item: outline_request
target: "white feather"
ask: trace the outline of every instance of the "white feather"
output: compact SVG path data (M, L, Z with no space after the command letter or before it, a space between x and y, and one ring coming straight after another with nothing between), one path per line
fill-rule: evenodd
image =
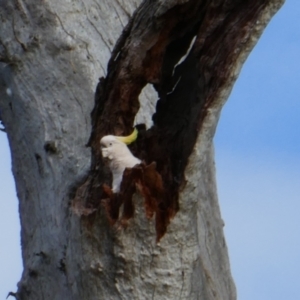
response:
M103 137L100 141L102 153L103 158L108 158L109 162L109 167L112 173L113 178L112 187L113 192L115 193L119 192L122 180L123 174L125 168L131 168L142 162L132 154L126 145L122 142L118 140L112 135L108 135Z

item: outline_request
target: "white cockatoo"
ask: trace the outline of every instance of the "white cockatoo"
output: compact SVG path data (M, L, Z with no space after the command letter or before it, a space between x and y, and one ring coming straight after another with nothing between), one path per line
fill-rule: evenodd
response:
M125 168L131 168L136 165L141 163L141 160L135 157L130 151L127 146L136 140L138 133L137 129L135 128L132 134L126 137L109 135L103 137L100 141L101 149L103 158L108 159L110 169L112 173L113 178L112 185L112 191L115 193L119 193L123 175Z

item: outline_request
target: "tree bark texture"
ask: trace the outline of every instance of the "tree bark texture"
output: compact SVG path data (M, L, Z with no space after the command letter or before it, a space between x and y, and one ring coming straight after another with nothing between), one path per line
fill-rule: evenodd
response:
M221 109L229 94L243 63L269 21L282 4L284 0L228 0L224 1L192 0L139 1L108 0L66 1L0 0L1 29L0 34L0 115L9 139L21 221L21 240L24 269L15 297L19 299L68 299L72 300L117 299L237 299L231 275L216 191L213 148L212 141ZM135 191L136 181L131 186L131 194L121 189L121 194L107 199L103 185L110 184L110 175L102 161L98 140L105 134L128 134L135 123L144 123L137 141L130 150L148 166L154 161L156 166L148 186L148 197ZM124 176L130 184L128 171Z

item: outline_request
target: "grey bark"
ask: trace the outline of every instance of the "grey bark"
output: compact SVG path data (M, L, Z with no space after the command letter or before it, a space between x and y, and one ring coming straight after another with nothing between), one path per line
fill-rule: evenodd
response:
M106 67L115 43L129 19L141 1L104 0L72 1L42 1L22 0L10 1L0 0L1 29L0 36L0 117L4 124L8 137L12 155L12 168L16 183L21 223L21 240L24 269L16 295L16 299L81 299L236 299L235 287L231 277L226 245L223 234L223 225L217 199L213 147L212 141L221 109L229 94L244 61L269 21L282 4L282 0L267 1L267 5L260 12L255 28L243 43L241 54L232 64L230 75L208 111L197 137L197 141L185 172L186 183L179 196L179 211L172 220L164 237L156 244L154 222L145 218L142 198L138 195L133 196L136 207L135 215L125 230L108 226L105 213L100 210L96 221L90 226L87 218L76 215L70 207L75 188L89 170L91 162L90 149L85 146L91 134L90 114L94 105L94 92L99 77L106 76ZM150 125L156 97L154 90L149 89L140 96L141 108L136 118ZM158 1L157 15L161 15L177 5L188 1Z

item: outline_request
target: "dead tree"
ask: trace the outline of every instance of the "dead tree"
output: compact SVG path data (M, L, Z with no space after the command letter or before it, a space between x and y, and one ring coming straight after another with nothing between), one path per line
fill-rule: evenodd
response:
M216 191L213 148L212 141L221 109L229 94L243 63L269 21L282 4L284 0L227 0L223 1L193 0L128 0L46 1L26 0L2 1L0 3L1 28L0 37L0 113L11 147L13 169L20 206L22 252L24 269L15 297L22 300L103 299L236 299L236 294L231 275ZM112 194L109 188L111 176L102 159L99 144L100 138L107 134L121 135L130 133L135 122L140 122L138 139L130 150L143 161L143 165L125 171L120 194Z

